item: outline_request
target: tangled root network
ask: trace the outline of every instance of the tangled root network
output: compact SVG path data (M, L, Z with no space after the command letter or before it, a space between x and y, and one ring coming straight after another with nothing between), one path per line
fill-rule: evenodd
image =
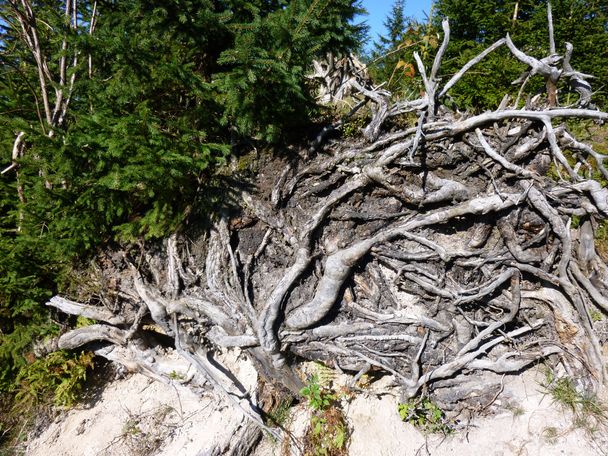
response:
M449 38L449 24L444 22L444 40L429 72L415 56L426 88L422 99L393 101L388 92L374 89L354 77L348 80L355 98L370 106L371 120L358 141L327 140L325 129L313 146L272 176L260 175L256 190L241 191L239 214L220 216L206 232L175 234L134 261L132 254L107 256L108 298L86 304L56 296L48 303L62 311L95 319L99 323L67 332L44 347L45 351L91 345L96 353L162 380L170 380L172 372L189 372L189 388L212 388L256 423L278 436L278 430L266 426L253 400L239 392L239 384L212 356L223 347L239 347L253 360L261 376L298 392L302 383L292 368L298 359L314 360L359 375L371 369L390 374L407 399L426 390L448 408L463 400L475 385L490 391L504 373L516 372L549 357L562 364L581 389L594 393L604 381L600 342L590 314L608 311L608 270L594 243L595 231L608 213L608 192L597 179L608 179L602 155L576 138L563 123L568 119L608 120L608 114L590 108L590 89L584 75L570 68L571 45L562 59L535 59L518 50L508 37L492 45L441 86L437 76ZM516 59L528 65L532 73L546 78L548 96L523 102L506 97L498 110L470 116L446 108L441 102L462 76L491 51L506 45ZM550 93L566 81L581 95L577 106L560 107ZM386 130L389 118L408 114L418 120L411 128Z

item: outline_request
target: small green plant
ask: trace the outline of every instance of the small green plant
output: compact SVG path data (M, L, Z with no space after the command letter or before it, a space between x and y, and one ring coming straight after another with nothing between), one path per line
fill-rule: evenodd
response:
M169 378L173 380L180 381L186 380L185 379L186 377L182 374L177 372L177 371L174 370L169 373Z
M315 415L311 418L309 431L308 442L312 444L314 450L312 453L316 456L325 456L342 454L345 448L348 435L344 416L340 410L333 408L324 412L322 417Z
M336 401L338 396L330 389L331 380L326 367L322 365L321 374L315 374L311 376L306 386L299 392L307 400L309 406L313 411L304 441L305 455L309 456L346 456L346 444L348 437L348 430L343 413Z
M301 389L300 394L308 400L308 403L311 408L316 411L321 411L327 409L336 399L336 395L331 393L327 387L322 387L319 382L319 376L315 374L310 377L309 383L305 387Z
M603 316L601 312L597 310L591 310L590 312L590 316L593 322L598 322L603 320Z
M342 136L345 138L351 138L358 137L361 133L362 128L365 127L367 121L365 117L359 116L351 119L344 123L342 127Z
M305 436L305 455L324 456L341 456L346 455L346 444L348 437L348 431L345 419L341 410L336 407L331 407L321 412L316 412L311 418L310 425Z
M439 433L448 434L453 431L447 420L443 411L437 405L427 398L420 397L398 405L398 411L402 420L412 425L426 433Z
M548 390L554 402L560 404L560 405L573 411L576 411L577 405L580 399L580 394L576 389L571 379L566 377L558 378L551 378L547 385Z
M289 416L293 400L289 397L281 400L267 415L268 419L271 424L281 427L284 426Z
M320 362L314 362L314 364L319 383L322 388L330 388L336 378L336 371L327 366Z

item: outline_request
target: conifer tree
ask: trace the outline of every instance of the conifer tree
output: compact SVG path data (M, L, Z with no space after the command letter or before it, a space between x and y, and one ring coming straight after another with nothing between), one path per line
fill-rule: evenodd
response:
M547 22L547 0L525 0L490 2L471 0L438 0L435 4L434 20L437 27L444 16L450 18L451 38L445 72L455 71L482 49L509 33L516 45L529 54L541 58L549 56L549 42ZM575 46L571 64L580 71L594 75L593 88L600 91L593 96L596 102L605 103L608 78L608 8L607 3L587 0L552 0L551 4L555 32L556 52L563 55L565 42L570 42ZM492 54L476 67L476 71L466 76L457 89L453 91L453 95L470 107L496 107L500 101L498 94L522 73L523 66L515 64L507 51L503 49ZM532 91L543 88L541 83L531 87Z
M386 33L380 36L371 55L371 75L377 83L385 83L387 88L397 96L406 97L412 96L419 91L421 84L413 53L418 52L425 64L438 44L437 37L430 23L426 24L421 23L413 18L406 17L404 12L405 6L405 0L396 0L393 4L392 8L384 23Z
M48 295L69 286L71 266L105 244L161 237L175 230L191 213L203 218L227 204L230 192L215 171L232 151L235 136L252 141L277 141L290 135L297 136L313 119L315 109L312 92L305 76L312 59L322 56L328 51L348 52L359 45L364 29L351 21L360 10L359 1L347 0L191 0L51 1L10 0L0 3L0 210L0 389L8 389L34 339L55 330L43 305Z
M387 33L379 37L379 41L375 44L376 52L380 54L388 52L397 46L402 43L405 34L408 26L411 19L405 17L404 11L405 5L405 0L396 0L393 4L391 11L383 23Z

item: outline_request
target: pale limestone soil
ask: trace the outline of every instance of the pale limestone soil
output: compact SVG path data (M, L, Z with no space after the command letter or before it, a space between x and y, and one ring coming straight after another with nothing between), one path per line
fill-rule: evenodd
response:
M41 435L29 442L26 452L28 456L147 456L157 455L176 456L207 455L212 449L227 447L233 435L239 428L244 419L243 415L225 404L211 394L201 397L179 384L168 385L138 374L133 374L124 379L114 381L106 386L99 400L90 408L72 409L61 416ZM257 376L251 364L237 361L238 354L228 354L223 361L236 367L233 371L244 386L251 391L257 383Z
M488 410L489 416L478 417L466 425L462 422L460 429L452 435L426 436L410 425L402 422L397 412L398 392L387 387L382 380L377 384L372 384L367 394L360 394L342 405L352 434L348 448L350 456L446 456L450 455L457 456L581 456L608 455L608 435L599 431L593 435L574 427L572 414L553 402L541 385L545 375L537 370L531 370L520 376L505 377L504 390ZM303 405L295 408L292 414L290 427L296 438L302 438L310 415ZM256 452L254 456L281 455L281 447L266 439Z
M426 437L411 426L402 422L397 412L398 392L388 387L388 376L370 385L369 390L342 403L351 431L349 454L354 456L431 455L435 456L458 455L506 456L510 455L541 456L563 455L578 456L606 454L608 436L600 432L591 437L573 426L573 417L551 401L540 386L541 373L530 371L518 377L505 378L503 393L487 412L492 415L478 418L452 435ZM128 456L133 455L196 456L209 454L210 449L227 445L243 420L242 414L220 403L211 395L201 398L183 388L152 381L135 373L125 379L114 381L105 388L100 399L90 408L71 410L52 424L43 434L29 442L27 456ZM296 440L304 434L309 413L305 404L292 408L289 426ZM249 363L235 357L233 361L238 364L239 378L249 389L255 385L256 375ZM265 437L254 456L281 455L281 447ZM335 383L348 382L347 376L337 375Z

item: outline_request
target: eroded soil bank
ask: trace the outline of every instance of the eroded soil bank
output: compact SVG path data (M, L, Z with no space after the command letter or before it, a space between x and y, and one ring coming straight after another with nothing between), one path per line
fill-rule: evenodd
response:
M425 435L411 425L402 421L397 413L398 391L390 387L391 379L387 376L377 379L355 393L344 396L340 403L348 424L349 438L347 449L348 455L487 455L491 456L524 455L604 455L608 439L604 429L585 429L586 424L552 397L542 385L546 379L542 368L535 368L520 376L505 376L502 391L492 403L480 407L476 416L470 419L464 414L455 420L455 431L449 435ZM108 383L95 402L63 413L40 435L27 442L25 454L33 456L175 456L186 456L234 454L236 441L247 423L241 412L225 405L212 394L197 396L177 382L171 385L154 381L138 373ZM244 454L259 456L298 454L311 411L305 400L289 408L284 425L291 435L291 445L280 444L266 435L255 448ZM235 350L222 358L251 394L255 395L257 376L251 364ZM333 389L344 391L344 385L350 383L352 377L335 372L332 377ZM301 368L304 374L313 372L317 366L310 364Z

